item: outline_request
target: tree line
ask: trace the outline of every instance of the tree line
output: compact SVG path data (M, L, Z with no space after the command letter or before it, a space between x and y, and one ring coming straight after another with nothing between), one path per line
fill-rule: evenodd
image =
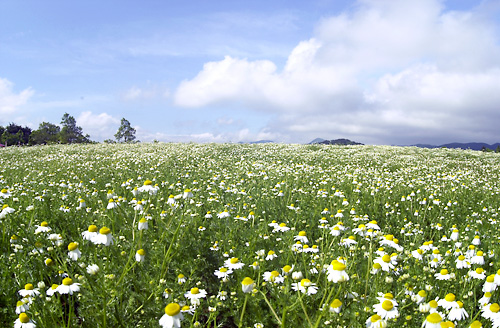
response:
M93 143L88 134L84 134L82 128L78 126L74 117L66 112L61 118L60 126L49 122L41 122L37 130L33 130L26 126L22 126L12 123L4 127L0 125L0 143L5 146L22 145L30 145L57 144ZM105 140L105 142L136 142L135 134L136 130L131 125L129 121L124 118L122 118L120 127L115 135L116 140Z

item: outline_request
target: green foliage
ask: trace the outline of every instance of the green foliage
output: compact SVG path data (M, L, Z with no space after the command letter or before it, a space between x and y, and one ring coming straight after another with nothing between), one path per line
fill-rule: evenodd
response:
M129 121L122 117L121 121L120 126L118 130L114 136L115 136L117 142L123 142L127 143L129 142L133 142L136 138L135 134L136 132L135 128L132 127Z
M83 135L83 131L81 127L77 126L75 118L67 113L65 113L62 118L61 122L62 128L59 133L59 139L62 144L84 143L88 143L90 136L88 135Z
M59 139L58 136L61 130L60 127L54 124L46 122L41 122L39 128L31 133L29 143L30 145L51 144L57 143Z
M7 145L25 145L28 143L30 134L31 133L31 129L27 127L23 127L14 123L10 123L7 127L4 128L0 137L0 142Z

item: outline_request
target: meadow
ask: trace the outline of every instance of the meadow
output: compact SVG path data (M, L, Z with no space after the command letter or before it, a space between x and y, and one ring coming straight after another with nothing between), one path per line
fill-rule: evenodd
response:
M0 325L6 327L420 327L500 327L499 291L500 273L499 253L500 161L499 154L463 150L378 146L335 146L267 144L156 144L64 145L1 148L0 152L0 232Z

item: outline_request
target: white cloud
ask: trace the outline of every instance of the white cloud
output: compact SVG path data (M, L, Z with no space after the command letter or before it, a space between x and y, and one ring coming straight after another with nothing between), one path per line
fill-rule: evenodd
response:
M13 83L8 80L4 78L0 78L0 114L3 115L13 113L19 110L19 108L27 103L30 98L34 95L34 91L30 88L28 88L18 93L13 90Z
M77 125L82 127L84 134L90 134L91 140L102 141L106 139L114 139L114 135L118 129L120 123L120 119L114 117L106 113L95 114L90 111L85 111L80 114L76 119Z
M270 140L278 142L283 141L283 137L278 133L270 132L266 129L257 132L253 132L246 128L240 130L235 132L215 133L210 132L187 134L173 135L157 132L152 132L139 127L135 127L137 131L136 135L138 140L145 142L151 142L155 140L165 142L187 142L210 143L248 142L262 140Z
M169 97L170 94L168 90L160 88L156 86L151 86L147 88L141 88L134 86L126 90L122 95L122 99L126 101L144 100L148 100L153 99L157 97L161 97L165 98Z
M185 107L202 107L217 104L240 106L255 110L274 112L277 118L266 127L281 134L300 134L304 139L318 137L350 137L377 143L431 142L460 141L498 141L495 124L500 119L496 105L500 100L500 61L499 28L481 6L468 11L448 11L439 0L403 1L381 0L358 1L351 11L322 20L317 26L314 37L298 44L289 56L286 64L281 70L270 60L251 61L227 56L221 61L206 63L203 68L193 79L181 82L174 95L175 104Z

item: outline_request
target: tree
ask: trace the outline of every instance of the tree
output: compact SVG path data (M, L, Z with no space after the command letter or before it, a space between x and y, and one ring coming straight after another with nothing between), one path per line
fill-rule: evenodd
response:
M4 128L0 138L0 142L7 145L24 145L28 143L30 135L32 130L28 127L23 127L14 123L10 123L7 127Z
M59 133L59 139L63 144L82 143L86 143L90 142L88 134L84 135L81 127L77 126L75 118L67 113L65 113L62 118L61 122L62 128Z
M122 142L122 138L124 142L131 142L135 140L136 139L135 135L136 131L131 125L129 121L122 117L120 126L118 130L114 136L118 142Z
M54 124L46 122L42 122L39 126L38 130L33 131L30 136L29 143L31 145L41 144L54 143L58 142L58 135L61 131L60 127Z

